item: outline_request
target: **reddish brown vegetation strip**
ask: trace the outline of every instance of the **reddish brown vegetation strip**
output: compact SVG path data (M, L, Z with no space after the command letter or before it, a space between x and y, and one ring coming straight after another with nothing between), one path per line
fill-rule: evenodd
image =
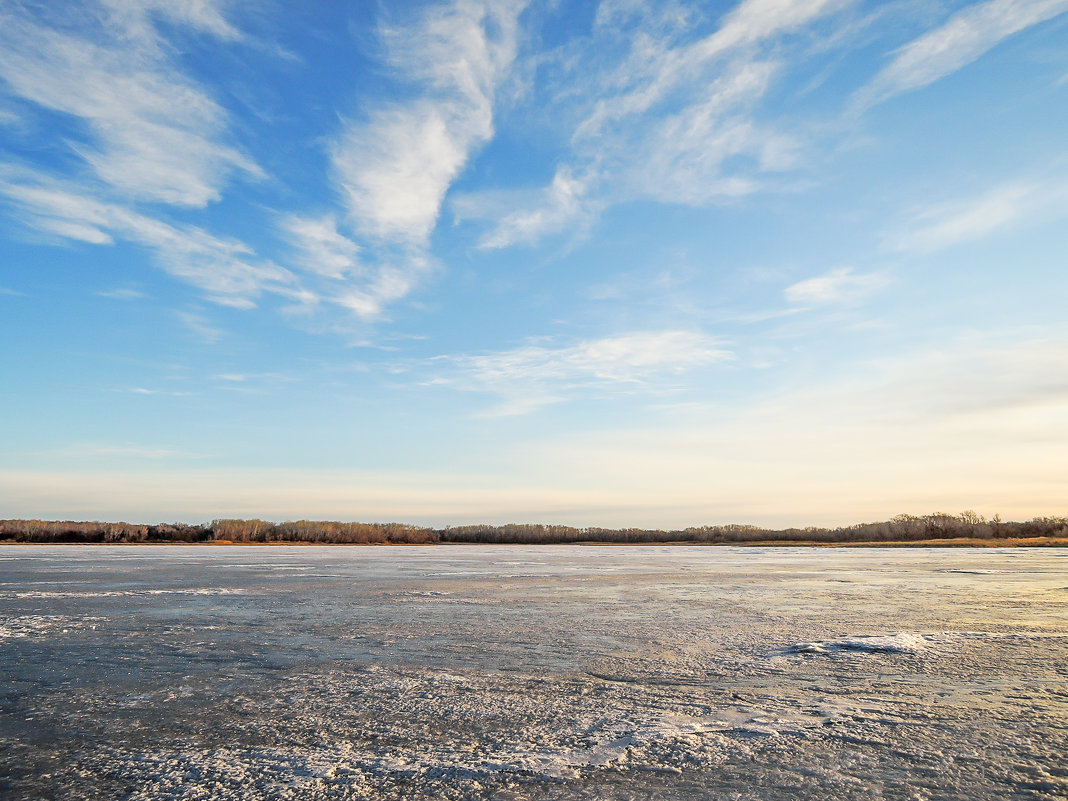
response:
M279 523L261 520L220 519L201 525L178 523L149 525L121 523L25 520L0 520L0 541L50 543L230 543L407 544L459 543L512 544L610 543L615 544L664 543L778 545L874 545L1035 546L1068 544L1068 517L1038 517L1026 522L1006 522L995 516L991 521L971 511L955 515L936 513L922 516L899 515L887 521L832 528L807 527L776 530L749 525L732 524L671 530L586 528L536 524L474 525L438 529L398 523L368 523L299 520Z

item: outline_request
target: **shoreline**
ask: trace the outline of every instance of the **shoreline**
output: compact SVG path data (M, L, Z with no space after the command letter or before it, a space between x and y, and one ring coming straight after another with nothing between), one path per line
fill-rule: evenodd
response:
M604 546L617 547L682 546L715 548L720 547L773 548L797 547L820 548L969 548L1068 547L1068 537L1042 537L988 539L972 538L949 538L914 540L873 541L766 540L713 542L694 540L649 541L639 542L581 541L549 543L491 542L365 543L338 543L303 541L272 541L260 542L217 540L194 542L178 540L160 540L148 542L89 542L67 541L42 542L7 540L0 540L0 546L38 546L42 545L110 547L117 546L172 546L176 545L194 547L310 547L405 547L418 548L450 546L469 547L483 545L514 547L574 546L583 547Z

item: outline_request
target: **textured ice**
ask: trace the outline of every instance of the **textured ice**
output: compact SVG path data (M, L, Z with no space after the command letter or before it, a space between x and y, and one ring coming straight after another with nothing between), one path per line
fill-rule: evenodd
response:
M1064 605L1065 559L1056 551L551 547L357 548L19 547L0 567L0 793L3 799L485 799L507 801L594 799L1061 799L1068 796L1068 618Z

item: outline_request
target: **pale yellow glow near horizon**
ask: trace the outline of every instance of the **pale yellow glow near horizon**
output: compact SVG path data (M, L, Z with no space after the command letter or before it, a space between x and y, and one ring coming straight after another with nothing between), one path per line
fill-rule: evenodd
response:
M1064 407L998 411L1000 437L992 438L989 425L895 426L889 423L809 419L807 426L779 423L759 412L724 425L594 436L578 441L544 443L521 457L529 461L520 476L270 469L101 471L97 472L7 471L0 473L0 504L6 517L21 517L198 522L220 517L394 521L439 525L478 522L537 522L611 526L671 527L736 522L773 526L836 525L885 519L897 513L957 512L967 509L1012 520L1066 513L1064 478L1068 473L1068 436L1049 437L1051 423L1064 420Z
M966 509L1016 520L1068 514L1068 390L1062 381L1065 348L1058 342L1023 342L1009 348L931 352L872 366L868 374L831 385L788 392L739 408L712 403L679 405L660 425L579 435L568 433L523 446L509 455L508 469L462 474L442 470L390 471L218 467L175 469L160 461L138 470L0 470L0 517L202 522L219 517L393 521L435 525L520 522L672 528L736 522L770 526L838 525L883 520L900 513L959 512Z
M425 477L427 484L387 484L384 477L340 473L288 475L277 470L234 473L133 473L63 474L34 472L2 473L4 517L152 522L202 522L221 517L256 517L273 520L314 519L406 522L441 526L474 523L538 522L605 526L670 528L733 522L772 526L838 525L886 519L898 513L957 512L968 508L990 517L997 513L1007 520L1065 514L1060 481L997 480L998 489L979 494L961 481L883 489L876 498L865 492L859 480L848 484L845 475L797 484L782 491L743 491L738 475L723 479L703 493L676 491L657 496L636 494L629 486L614 491L553 488L463 487L464 477Z

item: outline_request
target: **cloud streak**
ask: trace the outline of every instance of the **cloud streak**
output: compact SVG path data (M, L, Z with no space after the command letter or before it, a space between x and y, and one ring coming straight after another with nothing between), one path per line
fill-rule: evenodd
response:
M80 189L24 171L0 171L0 194L18 209L29 225L62 237L99 245L113 244L119 238L151 249L158 265L169 273L203 290L211 301L226 305L249 309L263 292L272 292L289 297L302 297L293 273L268 261L259 259L249 246L237 240L216 237L194 226L175 226L131 210L128 206L101 201L81 193Z
M310 298L293 273L258 256L250 245L233 238L216 236L195 225L166 223L160 206L198 209L218 200L234 174L262 178L262 168L229 142L229 117L224 108L173 63L172 49L158 31L159 20L229 43L243 38L210 0L136 3L128 0L107 0L75 14L9 4L0 13L0 78L6 93L23 101L22 112L62 114L64 137L54 142L82 165L72 169L70 159L43 162L34 168L0 165L0 193L23 224L59 238L103 246L125 241L149 249L158 267L203 291L211 302L249 309L265 291L305 301Z
M473 153L492 138L496 92L514 63L519 15L526 3L513 0L486 1L456 0L444 6L427 9L404 21L379 27L385 64L396 78L402 100L372 100L359 115L347 120L328 146L331 179L344 210L342 232L334 215L316 220L291 217L283 223L283 233L298 251L298 264L332 282L322 288L323 298L366 321L382 317L387 307L410 294L438 265L428 250L445 195L467 165Z
M444 195L465 166L472 152L492 137L494 93L515 58L517 21L522 4L517 2L485 3L459 0L444 8L428 11L413 24L383 30L388 63L422 93L413 100L377 106L339 135L330 149L334 179L354 226L366 237L424 247L438 219Z
M294 248L296 262L308 271L329 279L344 280L362 272L362 267L358 259L360 248L354 241L338 232L336 219L331 215L318 218L307 218L296 215L289 215L281 222L281 230Z
M42 108L81 120L86 135L68 137L68 147L89 166L97 178L122 197L199 208L220 199L222 187L234 172L262 178L263 172L253 161L227 142L228 116L222 107L171 64L147 20L146 9L135 10L132 4L112 3L97 26L75 34L46 26L19 13L15 5L0 13L0 73L10 93ZM233 38L230 28L210 3L179 3L166 16L212 34Z
M849 0L745 0L721 18L710 34L692 37L703 21L695 8L676 5L655 8L619 2L601 4L591 36L577 48L559 50L540 89L565 110L560 117L568 125L568 152L561 160L550 183L538 191L522 188L508 197L490 192L457 201L457 219L480 219L489 224L479 243L484 250L534 244L544 237L586 227L611 205L644 200L698 206L729 203L782 186L782 175L811 164L813 140L831 133L828 121L793 126L769 121L763 111L776 86L802 75L809 58L829 48L844 54L859 45L845 33L858 25ZM847 103L855 113L900 93L917 90L970 64L1007 37L1068 11L1068 0L989 0L960 10L943 23L900 48L878 74Z
M592 389L603 392L649 391L655 384L658 389L670 383L670 377L730 359L732 355L719 341L702 333L677 331L640 332L583 341L569 345L555 347L533 343L509 350L483 354L440 357L434 363L448 365L448 371L432 380L432 384L495 394L504 398L504 404L492 413L496 415L522 414L547 404L565 400L577 390Z
M855 273L852 268L839 268L822 275L800 281L784 289L785 299L790 303L808 307L861 302L888 282L885 276L877 273L861 274Z
M858 93L855 100L858 107L864 108L886 100L895 95L927 86L968 65L1012 35L1068 11L1068 0L989 0L957 12L944 23L901 48L890 64L883 69L870 84Z
M799 145L792 135L759 121L756 111L783 65L774 51L783 39L845 7L841 0L746 0L722 19L713 33L693 40L691 15L610 3L602 6L590 41L581 52L561 54L566 64L554 87L574 108L575 123L570 136L571 152L536 202L495 219L480 243L485 249L527 244L591 219L610 204L645 199L693 205L730 201L762 189L761 177L795 167ZM587 55L623 54L606 64Z
M1009 181L993 187L978 195L934 205L915 214L897 233L889 235L890 245L898 250L922 253L931 253L984 238L1002 229L1037 219L1068 214L1068 183L1055 178L1042 181L1032 180Z
M358 121L348 123L329 145L331 172L345 214L282 214L277 219L277 233L290 247L292 271L257 256L252 246L231 237L218 237L195 225L168 223L160 206L199 209L218 201L234 176L264 177L262 169L231 142L228 112L175 64L173 43L164 36L161 21L228 44L246 39L213 2L137 3L127 0L102 0L79 17L11 7L0 13L0 85L29 108L65 115L71 123L62 146L82 167L38 164L35 168L0 167L0 191L24 224L60 238L98 245L127 241L151 249L157 266L200 289L213 302L249 309L265 291L296 301L290 308L309 312L323 301L365 320L379 319L389 305L405 297L438 266L428 247L444 196L475 150L492 137L495 94L514 60L521 2L459 0L444 7L425 9L401 23L380 28L385 61L412 98L369 103Z

